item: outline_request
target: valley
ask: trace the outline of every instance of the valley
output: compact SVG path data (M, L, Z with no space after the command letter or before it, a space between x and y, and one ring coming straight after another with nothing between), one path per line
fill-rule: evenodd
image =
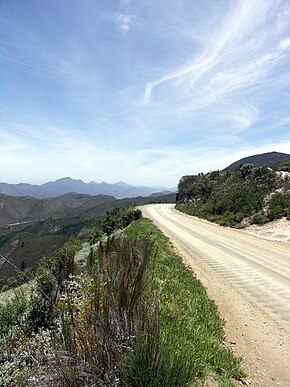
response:
M10 279L15 275L15 266L19 269L24 268L28 270L43 257L51 254L63 246L69 239L77 237L82 239L87 238L92 229L111 211L120 208L126 208L138 204L161 201L174 203L175 194L159 195L144 197L117 199L110 195L99 195L93 196L76 193L68 193L60 197L40 199L29 197L16 197L0 194L0 252L6 260L0 258L0 285L4 286L19 283L19 278Z

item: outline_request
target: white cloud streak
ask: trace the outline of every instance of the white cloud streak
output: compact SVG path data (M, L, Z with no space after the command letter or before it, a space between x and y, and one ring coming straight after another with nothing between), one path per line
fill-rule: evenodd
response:
M290 44L289 37L283 38L274 31L269 29L268 22L271 15L279 10L278 6L281 1L265 0L258 0L254 2L249 0L231 2L237 5L225 17L217 31L211 31L212 37L207 45L198 56L194 58L186 65L157 79L147 83L143 98L143 103L148 103L154 98L153 91L162 86L166 86L178 92L187 93L189 98L193 95L196 102L190 105L189 109L197 109L205 106L237 90L252 86L262 78L285 56Z

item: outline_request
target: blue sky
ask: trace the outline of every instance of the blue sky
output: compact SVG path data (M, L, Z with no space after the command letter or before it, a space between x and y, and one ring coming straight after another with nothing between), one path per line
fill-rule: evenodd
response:
M66 176L89 180L115 182L122 180L132 184L175 186L182 175L222 168L244 156L275 150L290 154L290 1L270 0L169 0L165 1L157 0L0 0L1 54L0 181L40 183Z

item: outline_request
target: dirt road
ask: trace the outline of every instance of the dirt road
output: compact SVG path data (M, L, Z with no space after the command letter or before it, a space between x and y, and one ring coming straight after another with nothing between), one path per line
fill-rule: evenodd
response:
M227 344L235 351L237 356L242 356L244 368L248 375L248 383L253 386L290 386L290 245L261 239L241 231L222 227L179 212L174 209L174 205L166 204L142 206L141 208L144 216L151 218L154 222L171 240L177 251L183 258L185 263L191 267L197 276L207 288L209 296L215 300L226 323Z

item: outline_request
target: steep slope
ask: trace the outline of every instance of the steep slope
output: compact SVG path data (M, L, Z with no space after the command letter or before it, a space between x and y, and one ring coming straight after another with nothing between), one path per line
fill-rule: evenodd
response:
M0 226L0 254L2 255L2 262L0 258L0 289L1 287L1 279L6 279L10 277L14 271L14 267L3 259L4 256L9 261L19 268L23 265L30 267L41 258L50 254L54 251L59 248L68 240L78 235L83 236L87 235L91 226L96 221L92 220L85 220L81 218L74 218L72 219L48 219L44 221L8 226Z
M82 217L86 218L101 217L107 214L106 212L118 207L127 207L133 205L151 202L160 202L175 203L175 194L161 195L150 197L142 197L118 199L112 196L106 195L99 195L93 196L74 193L70 193L56 198L37 199L30 197L16 197L0 194L0 225L22 222L30 222L42 220L50 218L57 219L63 218Z
M55 218L69 218L82 215L92 208L103 206L105 204L111 206L111 204L118 200L112 196L104 195L93 196L71 193L65 195L55 198L41 199L37 199L30 197L14 197L0 194L0 224L4 224L18 222L22 222L42 220L50 217ZM106 211L100 211L99 215L104 215Z
M12 223L27 220L32 209L36 207L39 203L39 200L32 197L16 197L0 194L0 224Z
M260 224L280 218L285 217L290 218L290 173L285 171L281 171L279 166L273 170L267 167L255 167L251 164L244 164L240 168L226 171L215 171L205 174L201 174L193 176L183 176L180 181L178 186L177 203L177 208L183 212L213 221L222 225L233 226L243 226L249 223L255 223Z

